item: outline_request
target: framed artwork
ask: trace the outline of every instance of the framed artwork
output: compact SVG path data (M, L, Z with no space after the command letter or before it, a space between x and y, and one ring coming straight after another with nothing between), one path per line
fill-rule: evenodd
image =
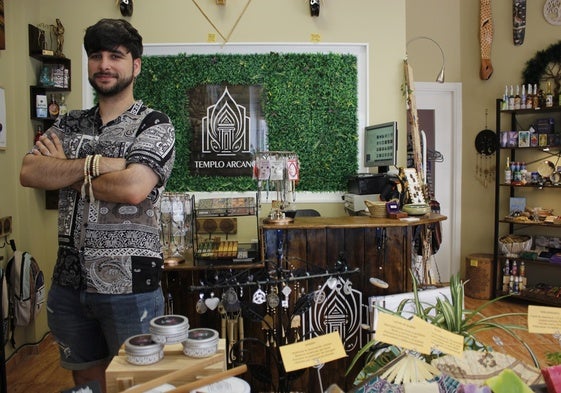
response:
M3 88L0 88L0 150L5 150L7 146L6 139L7 132L6 123L6 113L5 96L5 92Z
M4 0L0 0L0 50L2 50L6 49L5 44L5 25L4 4Z

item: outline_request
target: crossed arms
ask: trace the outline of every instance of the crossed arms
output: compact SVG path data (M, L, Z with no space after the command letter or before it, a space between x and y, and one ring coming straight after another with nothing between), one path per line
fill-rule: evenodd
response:
M32 152L24 157L20 173L20 182L23 186L49 190L54 190L69 187L79 191L84 181L84 171L85 159L67 159L62 147L60 140L55 133L41 135ZM117 203L138 204L145 199L158 182L158 177L154 171L147 166L140 164L127 164L124 158L101 157L99 161L99 176L93 179L92 183L95 199Z

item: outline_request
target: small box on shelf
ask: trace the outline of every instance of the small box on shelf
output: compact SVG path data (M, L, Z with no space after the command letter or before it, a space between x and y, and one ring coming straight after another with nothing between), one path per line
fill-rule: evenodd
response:
M518 134L518 147L530 147L530 131L519 131Z
M48 118L48 108L47 95L45 94L39 94L35 96L36 106L35 104L36 112L36 117L39 118Z

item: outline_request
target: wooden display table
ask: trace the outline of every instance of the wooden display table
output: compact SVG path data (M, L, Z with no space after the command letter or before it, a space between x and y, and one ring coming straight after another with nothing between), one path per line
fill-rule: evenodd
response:
M119 393L131 387L151 380L174 371L187 368L193 368L196 370L191 373L187 373L180 379L168 382L177 386L185 384L193 381L197 378L216 374L226 370L225 349L225 340L221 339L219 342L219 348L216 354L211 357L205 358L191 358L183 354L183 344L166 345L164 349L164 355L163 359L156 363L149 365L136 365L129 363L126 359L126 354L122 348L118 356L114 357L106 371L106 381L107 393Z

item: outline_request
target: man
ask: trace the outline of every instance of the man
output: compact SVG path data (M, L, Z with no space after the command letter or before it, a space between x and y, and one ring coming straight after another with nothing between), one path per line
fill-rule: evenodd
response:
M124 341L134 335L148 332L150 319L163 314L163 299L160 282L163 263L159 235L159 227L154 206L163 191L172 169L174 160L174 128L166 114L147 107L133 97L133 83L141 70L142 38L134 27L124 20L103 19L87 29L84 38L84 47L88 57L88 80L97 93L98 105L88 110L72 111L58 119L23 159L20 180L23 186L49 190L59 190L59 249L47 305L49 327L59 344L62 366L71 370L77 386L97 379L105 390L105 369Z

